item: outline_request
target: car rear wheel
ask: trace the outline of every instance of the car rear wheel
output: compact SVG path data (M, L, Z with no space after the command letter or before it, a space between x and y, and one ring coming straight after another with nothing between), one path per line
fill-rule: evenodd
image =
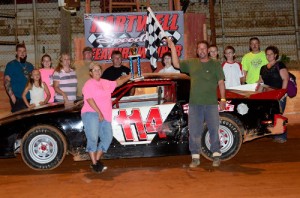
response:
M225 161L230 159L235 156L238 152L241 146L242 142L242 134L240 129L233 116L225 114L225 115L220 116L220 123L219 134L221 149L222 156L221 157L222 161ZM212 153L210 149L211 144L210 143L209 132L207 128L208 127L205 127L202 138L201 143L202 147L201 151L203 156L208 159L212 161Z
M35 170L51 170L57 167L61 164L65 157L67 149L67 144L65 138L60 131L56 128L51 126L45 125L41 125L33 128L28 131L24 136L22 140L21 151L22 158L25 163L31 168Z

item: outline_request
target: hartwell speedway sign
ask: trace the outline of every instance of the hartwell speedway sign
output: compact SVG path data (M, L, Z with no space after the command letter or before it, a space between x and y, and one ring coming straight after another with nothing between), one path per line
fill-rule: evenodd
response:
M111 58L111 54L113 50L117 50L121 51L124 59L127 59L130 51L130 46L134 43L138 44L138 52L141 56L141 61L149 61L146 59L145 46L146 33L145 30L147 17L146 12L138 12L134 13L117 13L95 14L84 14L85 37L86 45L93 48L94 60L95 61L105 62ZM157 19L168 36L177 35L179 39L176 45L177 52L180 59L184 59L183 55L184 55L183 47L184 41L184 31L183 12L179 11L171 11L167 12L159 12L155 13ZM161 57L164 53L168 51L168 47L162 44L158 49L159 57Z

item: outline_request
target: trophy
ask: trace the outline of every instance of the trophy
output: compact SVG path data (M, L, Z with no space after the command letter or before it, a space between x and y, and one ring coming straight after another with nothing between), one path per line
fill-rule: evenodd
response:
M133 43L130 48L130 53L132 54L128 56L129 58L131 74L131 80L141 79L145 78L141 75L141 68L140 59L141 55L139 54L138 53L138 44L134 43ZM134 78L134 69L133 60L137 59L135 60L137 60L137 78Z

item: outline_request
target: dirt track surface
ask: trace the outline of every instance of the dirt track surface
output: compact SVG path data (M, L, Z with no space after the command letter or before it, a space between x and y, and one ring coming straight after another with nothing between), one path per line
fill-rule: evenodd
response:
M212 168L211 162L202 157L200 167L195 169L187 168L190 161L190 156L178 156L154 158L123 159L113 160L105 160L104 162L108 167L108 171L101 174L91 173L89 166L90 162L86 161L82 162L74 162L71 156L67 156L63 163L57 169L50 171L35 171L28 168L23 162L19 154L17 158L9 159L0 159L0 197L89 197L114 198L123 197L154 198L212 197L300 197L300 124L288 125L289 137L288 142L283 144L273 143L271 138L264 138L243 144L239 153L232 159L222 163L219 168Z

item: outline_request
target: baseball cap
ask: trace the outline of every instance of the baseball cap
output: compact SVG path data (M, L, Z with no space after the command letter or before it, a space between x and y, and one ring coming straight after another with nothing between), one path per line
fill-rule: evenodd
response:
M92 52L92 48L87 46L86 48L85 46L83 50L82 53L87 52Z

